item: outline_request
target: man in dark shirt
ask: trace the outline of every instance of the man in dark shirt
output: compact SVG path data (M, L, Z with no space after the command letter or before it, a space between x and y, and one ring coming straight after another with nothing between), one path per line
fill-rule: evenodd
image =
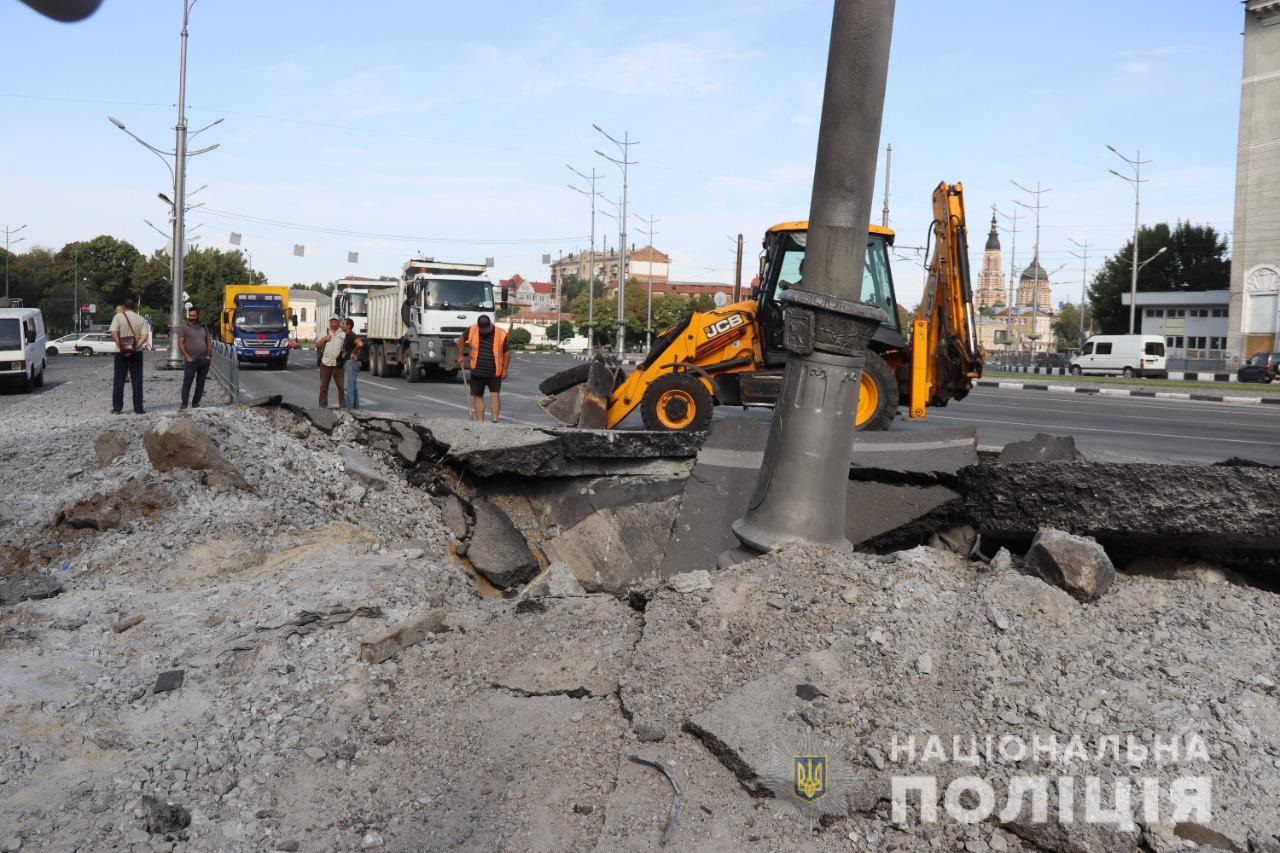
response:
M189 400L194 407L200 407L206 380L210 367L212 352L212 343L210 333L200 322L198 308L192 307L187 310L187 323L177 327L176 332L178 345L184 360L180 410L187 410ZM191 393L194 380L194 398Z
M492 398L492 422L498 423L500 415L500 389L502 379L508 371L510 359L510 349L506 331L495 325L487 315L482 315L458 343L462 362L469 370L469 381L474 421L483 422L485 417L484 392L487 387Z

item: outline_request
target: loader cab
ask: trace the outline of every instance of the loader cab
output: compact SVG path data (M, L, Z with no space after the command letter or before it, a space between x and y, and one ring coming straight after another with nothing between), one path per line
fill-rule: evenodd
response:
M762 345L765 363L770 366L785 363L786 353L783 347L782 307L778 297L788 288L798 286L803 278L807 236L807 221L780 223L770 229L765 236L760 289L756 295L757 311L762 331ZM873 335L872 346L880 349L906 347L906 341L900 326L888 255L894 236L892 230L872 225L869 230L862 284L859 293L859 300L883 309L889 317Z

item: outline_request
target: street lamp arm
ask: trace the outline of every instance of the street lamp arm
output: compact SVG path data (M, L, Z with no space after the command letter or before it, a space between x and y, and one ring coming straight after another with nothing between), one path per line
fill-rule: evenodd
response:
M189 138L193 138L208 129L221 123L226 119L223 118L218 118L218 119L202 128L193 132L189 136Z
M220 147L220 144L214 144L192 152L188 152L186 156L189 158L210 152Z

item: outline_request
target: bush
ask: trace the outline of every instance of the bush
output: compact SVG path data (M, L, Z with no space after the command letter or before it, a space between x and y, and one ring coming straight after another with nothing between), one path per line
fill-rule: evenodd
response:
M522 328L516 328L509 333L508 339L513 348L517 347L522 348L530 344L532 336L529 330Z

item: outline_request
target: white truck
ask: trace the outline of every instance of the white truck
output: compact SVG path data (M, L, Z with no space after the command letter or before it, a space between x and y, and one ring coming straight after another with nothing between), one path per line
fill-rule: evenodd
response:
M368 298L368 331L365 337L371 373L386 378L402 375L410 382L420 382L426 374L448 378L455 378L460 370L456 340L484 314L495 320L494 283L487 277L487 265L438 262L427 259L407 261L400 281L393 287L370 294Z
M348 278L338 280L331 298L330 315L352 319L355 333L362 338L368 335L369 298L377 293L396 288L397 282L362 278ZM362 367L367 369L369 365L369 347L359 349ZM324 329L325 325L318 322L316 329ZM322 319L327 324L327 316Z

